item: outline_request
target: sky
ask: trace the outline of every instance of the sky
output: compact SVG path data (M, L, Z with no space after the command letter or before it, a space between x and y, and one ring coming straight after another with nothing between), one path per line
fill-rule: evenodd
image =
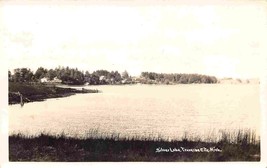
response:
M81 3L81 1L73 1L67 4L63 3L52 4L46 3L12 3L5 1L0 6L0 35L1 57L7 60L7 66L11 71L16 68L27 67L34 71L41 66L49 69L61 66L67 66L90 72L101 69L122 71L127 70L129 74L134 76L146 71L165 73L194 73L212 75L219 77L252 78L260 77L267 62L267 4L262 1L227 1L223 3L204 3L200 4L194 3L173 3L163 2L159 5L151 3L146 4L122 3L115 4L105 3L99 4Z

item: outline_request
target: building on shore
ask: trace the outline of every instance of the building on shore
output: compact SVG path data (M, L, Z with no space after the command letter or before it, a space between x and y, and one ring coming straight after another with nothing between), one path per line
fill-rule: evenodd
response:
M40 81L42 83L53 83L53 84L57 83L61 83L63 81L57 78L58 77L53 78L53 80L48 79L50 78L45 77L43 78L41 78Z

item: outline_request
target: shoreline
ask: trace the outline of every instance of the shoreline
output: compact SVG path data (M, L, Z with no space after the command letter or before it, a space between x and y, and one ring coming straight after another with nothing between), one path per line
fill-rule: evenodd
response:
M33 84L13 83L9 82L9 91L8 95L9 99L8 104L11 105L15 104L19 104L23 105L25 103L43 101L47 100L45 99L56 98L66 97L77 94L95 93L99 93L99 91L95 89L94 90L88 89L84 89L80 90L71 88L65 88L54 85L49 85Z
M145 86L185 86L204 85L208 85L206 86L213 85L260 85L260 83L198 83L184 84L180 83L166 84L161 83L153 84L137 83L133 83L131 84L109 84L93 85L71 85L59 84L58 86L62 88L79 88L86 87L90 86L90 87L113 86Z
M31 84L27 83L19 83L9 82L9 89L8 96L9 98L8 105L19 104L21 104L21 100L20 95L21 93L23 97L23 101L22 106L24 103L45 101L46 99L55 98L59 98L71 96L76 94L93 93L99 93L100 91L96 89L87 89L83 88L89 86L93 88L104 86L178 86L176 85L184 86L191 85L189 86L202 85L236 85L258 85L258 83L213 83L209 84L205 83L180 84L143 84L139 83L125 84L115 84L109 85L111 84L95 85L80 85L50 84L45 84L35 83Z

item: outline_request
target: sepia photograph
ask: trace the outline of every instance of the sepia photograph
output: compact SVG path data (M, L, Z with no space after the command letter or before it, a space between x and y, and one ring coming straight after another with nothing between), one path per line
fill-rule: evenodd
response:
M8 162L179 162L261 162L262 134L261 89L262 83L261 78L264 74L263 68L266 64L267 20L267 4L263 1L192 1L141 1L81 1L22 1L0 1L0 12L1 57L7 59L8 101L7 108Z

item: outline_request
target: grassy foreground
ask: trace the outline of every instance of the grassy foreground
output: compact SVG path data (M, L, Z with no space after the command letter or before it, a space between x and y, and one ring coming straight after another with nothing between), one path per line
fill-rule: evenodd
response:
M23 96L23 102L43 101L44 100L49 98L53 98L64 97L76 94L77 93L95 93L99 91L97 90L90 90L86 89L80 90L69 88L65 88L57 87L54 85L47 85L38 83L30 84L27 83L9 82L9 104L15 104L20 103L20 97L18 94L18 92L22 94Z
M117 135L113 135L108 137L99 137L95 138L91 137L81 139L77 138L68 137L64 135L53 136L48 134L41 134L38 136L26 136L21 134L9 135L9 157L10 161L69 161L73 162L94 161L171 161L260 161L260 143L255 141L255 136L249 132L239 131L236 135L223 133L220 140L216 142L203 142L199 140L192 140L184 138L180 140L169 141L158 138L121 138Z

